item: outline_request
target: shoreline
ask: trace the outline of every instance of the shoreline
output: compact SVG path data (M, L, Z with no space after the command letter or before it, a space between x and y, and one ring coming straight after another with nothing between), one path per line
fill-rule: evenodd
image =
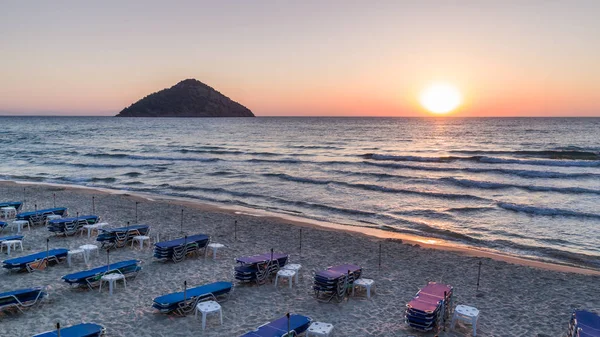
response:
M98 192L108 195L119 195L128 197L134 200L144 200L154 202L161 202L174 203L202 211L226 213L232 215L258 217L277 222L285 222L297 227L301 227L343 232L360 235L371 238L396 241L402 244L416 246L426 249L432 249L450 252L471 257L487 258L512 264L557 272L572 273L600 276L600 270L517 256L454 243L442 239L425 237L383 230L379 228L344 225L285 214L270 212L265 210L249 208L241 206L228 206L173 196L97 187L53 183L0 180L0 186L42 186L55 187L67 190L76 190L82 192Z

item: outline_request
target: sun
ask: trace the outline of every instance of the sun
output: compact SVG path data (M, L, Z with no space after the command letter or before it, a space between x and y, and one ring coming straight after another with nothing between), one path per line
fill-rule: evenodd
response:
M429 111L436 114L446 114L456 109L461 104L462 98L458 89L452 85L439 83L440 84L434 84L423 90L420 96L420 102L423 107Z

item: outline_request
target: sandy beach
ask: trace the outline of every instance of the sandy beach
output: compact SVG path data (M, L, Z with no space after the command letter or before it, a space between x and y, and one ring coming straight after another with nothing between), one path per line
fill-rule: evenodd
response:
M129 247L111 250L111 262L135 258L143 261L143 271L123 289L119 284L112 297L105 292L71 288L60 278L66 274L106 264L106 253L93 254L89 267L77 258L71 268L64 263L31 274L0 271L0 292L34 286L48 286L49 299L23 313L1 313L0 318L0 336L28 336L51 329L57 321L63 326L92 321L105 326L109 336L238 336L289 312L305 315L317 321L335 324L335 336L434 336L410 330L404 322L404 306L427 281L443 282L454 286L454 303L477 307L481 312L477 332L479 336L566 336L570 313L575 309L600 309L600 299L597 290L600 278L597 272L561 266L550 266L506 258L491 259L488 255L433 248L347 231L300 223L282 218L242 213L207 205L167 199L157 195L151 199L82 188L1 182L0 201L26 200L25 210L53 207L53 193L56 197L56 206L68 207L70 215L92 214L92 195L95 202L95 213L112 227L135 223L135 206L138 201L138 223L151 225L151 237L158 233L164 238L181 236L181 209L184 214L183 231L188 234L210 234L211 241L226 244L214 262L211 258L188 259L178 264L154 260L151 248ZM290 262L302 264L299 284L290 289L286 285L237 285L229 300L222 303L224 322L220 326L216 317L209 317L206 330L202 332L200 319L159 314L151 307L153 298L182 289L185 280L191 287L217 281L233 281L234 257L267 252L271 249L290 254ZM353 263L363 267L363 277L376 280L375 290L370 301L362 293L341 302L321 303L315 300L311 289L314 272L339 263ZM95 243L95 236L54 237L45 228L37 227L24 232L24 252L15 252L14 257L45 250L46 238L50 236L50 248L74 248L87 243ZM469 336L472 328L459 324L455 331L440 332L440 336ZM476 288L479 260L482 264L479 292ZM381 267L378 254L380 243L382 248ZM236 240L233 233L235 220L237 224Z

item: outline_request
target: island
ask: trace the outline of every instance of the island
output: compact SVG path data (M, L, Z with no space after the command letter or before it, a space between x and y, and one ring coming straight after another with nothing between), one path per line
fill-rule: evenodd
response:
M167 89L160 90L145 97L134 103L117 114L116 117L255 117L251 110L227 97L211 87L195 79L186 79Z

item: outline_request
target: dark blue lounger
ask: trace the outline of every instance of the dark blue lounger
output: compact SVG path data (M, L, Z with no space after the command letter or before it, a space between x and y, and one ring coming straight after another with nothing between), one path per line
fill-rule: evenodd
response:
M289 332L288 329L288 318L285 316L269 323L264 324L255 330L242 335L241 337L281 337L292 331L297 335L301 334L307 330L311 323L311 318L304 316L291 313L289 321Z
M92 323L83 323L60 329L60 337L96 337L101 336L105 333L105 328L100 325ZM50 331L35 335L32 337L57 337L58 335L57 329L52 331Z
M119 272L126 276L137 273L141 270L140 261L138 260L126 260L118 262L88 270L78 272L66 275L62 277L64 281L72 285L82 286L86 285L91 288L98 283L103 274L114 272Z
M23 203L21 202L17 202L13 201L11 202L0 202L0 208L5 207L14 207L18 213L20 211Z
M0 237L0 242L4 241L13 240L23 240L24 236L20 235L8 235L10 236L6 236Z
M96 240L102 243L102 248L106 247L110 248L115 247L124 247L128 242L132 240L133 236L141 235L145 235L149 232L150 226L141 224L139 225L132 225L123 227L106 229L100 229L101 232L98 236Z
M597 314L589 311L583 310L576 310L572 315L570 324L568 337L600 337L600 316Z
M187 289L185 293L185 300L184 298L184 291L172 293L155 298L152 306L157 309L162 313L170 313L174 311L179 314L184 315L194 309L197 302L206 299L211 299L216 301L217 297L229 294L233 287L233 283L222 281Z
M49 221L47 227L49 231L57 234L72 235L78 232L84 225L93 224L99 222L99 216L95 215L87 215L83 216L57 219Z
M41 215L48 215L53 214L57 215L66 216L67 214L67 208L63 207L59 207L57 208L43 209L35 211L26 212L20 213L18 213L16 219L19 220L29 220L32 216Z
M55 262L57 263L66 258L68 253L68 249L62 248L52 249L48 251L44 251L24 256L3 261L3 267L9 269L29 270L29 265L34 262L48 258L49 262Z
M0 310L4 310L14 306L16 307L22 312L22 308L31 306L35 304L40 300L47 295L43 290L43 288L27 288L8 292L0 293Z
M179 262L185 259L186 256L190 253L199 253L200 250L205 250L210 240L209 235L198 234L172 240L160 242L156 243L154 249L154 257L160 259L170 259L175 262Z

